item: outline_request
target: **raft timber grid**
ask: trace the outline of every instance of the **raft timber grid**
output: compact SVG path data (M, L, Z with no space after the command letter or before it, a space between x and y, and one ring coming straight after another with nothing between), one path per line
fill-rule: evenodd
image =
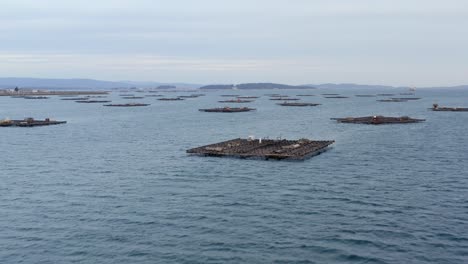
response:
M276 159L303 160L319 154L327 150L329 145L333 144L335 140L321 141L313 141L305 139L297 140L288 140L284 139L280 140L264 139L260 141L257 139L253 140L238 138L226 141L190 149L186 151L187 153L205 156L230 157L247 158Z

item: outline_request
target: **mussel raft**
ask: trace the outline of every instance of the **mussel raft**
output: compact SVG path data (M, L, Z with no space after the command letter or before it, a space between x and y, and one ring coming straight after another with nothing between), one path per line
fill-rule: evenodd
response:
M63 100L76 101L80 101L89 100L89 98L87 97L71 97L69 98L63 98L59 100Z
M431 108L430 109L434 111L444 111L461 112L468 112L468 108L458 107L439 107L438 104L433 104L433 107Z
M123 96L120 98L125 99L142 99L145 97L137 96Z
M187 99L193 98L197 98L201 96L199 95L194 94L190 95L182 95L178 97L181 98L189 98Z
M244 107L238 108L225 107L221 107L223 108L215 108L203 109L199 109L199 111L206 112L213 112L230 113L243 112L247 112L257 110L253 108Z
M408 102L408 100L404 99L397 99L391 98L393 99L385 99L377 100L375 101L382 102Z
M165 101L180 101L185 100L185 99L178 97L174 98L160 98L156 100Z
M51 119L47 118L44 120L36 120L33 118L26 118L22 120L1 120L0 123L0 127L9 127L13 126L22 127L28 127L43 126L54 125L63 124L67 122L65 121L61 121L49 120Z
M78 100L74 102L81 103L108 103L112 101L109 100Z
M248 100L234 99L232 100L225 100L219 101L217 102L224 103L249 103L254 101L252 100Z
M283 103L278 103L278 105L285 106L293 106L298 107L313 106L317 106L322 104L314 103L301 103L291 102L287 103L289 102L285 102Z
M24 96L21 98L26 99L49 99L49 97L45 96Z
M365 117L358 117L352 118L354 117L340 118L331 118L331 120L336 120L337 122L344 123L368 124L374 125L387 124L395 124L416 123L425 121L425 119L417 119L411 118L407 116L397 117L373 116L367 116Z
M256 99L260 97L258 96L239 96L236 98L241 99Z
M293 98L285 97L287 98L281 97L277 97L279 98L272 98L268 100L283 101L297 101L301 99L299 98Z
M113 107L135 107L144 106L148 106L151 104L137 103L129 103L125 104L106 104L102 106Z
M235 139L199 147L187 150L186 153L205 156L229 157L248 158L272 159L283 160L281 159L298 160L303 160L319 154L327 150L329 146L335 142L334 140L320 141L313 141L308 139L292 140L281 139L277 140L267 139L244 139L239 138Z

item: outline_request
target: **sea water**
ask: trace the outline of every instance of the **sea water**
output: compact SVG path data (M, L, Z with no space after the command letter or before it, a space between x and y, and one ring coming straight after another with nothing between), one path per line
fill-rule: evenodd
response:
M395 93L395 97L409 97L398 94L406 90L315 90L266 90L206 92L206 96L180 101L159 101L155 96L137 101L152 104L146 107L122 108L105 107L100 104L80 104L54 96L46 100L29 100L0 96L0 118L21 119L25 117L46 118L69 121L63 125L30 128L0 127L0 263L331 263L467 263L468 256L468 112L434 112L427 109L434 103L444 106L468 106L468 90L417 90L416 95L421 100L398 103L376 102L386 97L354 97L355 94ZM186 154L187 149L239 137L337 140L329 151L302 162L274 161L191 156ZM427 119L423 123L375 126L337 123L329 118L371 115L404 116ZM312 97L302 97L302 101L323 104L315 107L283 107L270 100L266 93L278 93L293 96L300 94L316 94ZM253 106L257 111L241 113L203 113L197 109L225 106ZM247 96L262 96L250 104L223 104L216 101L229 99L219 95L232 93ZM326 99L321 93L337 93L351 97L346 99ZM115 91L109 97L115 103L126 103L133 100L121 99ZM165 93L168 98L188 93Z

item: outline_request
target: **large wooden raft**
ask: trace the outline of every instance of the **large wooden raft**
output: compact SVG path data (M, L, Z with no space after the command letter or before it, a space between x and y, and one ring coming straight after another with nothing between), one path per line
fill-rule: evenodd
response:
M411 118L407 116L397 117L375 116L367 116L363 117L357 117L335 118L331 118L331 120L335 120L340 123L344 123L367 124L374 125L387 124L398 124L417 123L425 121L425 119L419 119Z
M303 160L319 154L328 149L328 146L334 143L334 140L320 141L314 141L306 139L294 140L290 140L282 139L278 140L266 139L244 139L238 138L226 141L190 149L185 152L192 154L208 156L226 156L244 158L280 159Z

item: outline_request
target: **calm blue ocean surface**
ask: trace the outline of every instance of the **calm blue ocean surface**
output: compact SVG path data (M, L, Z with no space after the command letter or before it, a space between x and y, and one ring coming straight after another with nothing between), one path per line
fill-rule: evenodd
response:
M434 102L444 106L468 106L468 90L418 90L415 95L422 100L399 103L382 103L373 98L353 97L357 94L395 93L408 92L403 90L319 90L270 90L207 92L205 97L172 102L158 101L156 96L138 101L152 103L149 107L127 108L111 108L96 104L80 104L55 97L45 100L28 100L0 96L0 118L20 119L31 116L39 119L48 117L69 122L65 125L29 128L0 128L0 263L394 263L468 263L468 113L436 112L427 110ZM189 156L184 151L190 148L248 135L289 138L334 139L335 143L329 151L302 162L251 160ZM417 124L373 126L335 123L330 117L377 115L405 115L428 120ZM261 95L254 103L244 105L257 108L256 112L230 114L198 112L199 108L222 106L220 94ZM302 97L302 101L324 104L316 107L281 107L267 97L267 92L293 95L311 93L316 97ZM335 93L350 95L350 99L325 99L320 93ZM119 98L118 92L109 96L115 103L132 101ZM169 97L188 93L167 93Z

